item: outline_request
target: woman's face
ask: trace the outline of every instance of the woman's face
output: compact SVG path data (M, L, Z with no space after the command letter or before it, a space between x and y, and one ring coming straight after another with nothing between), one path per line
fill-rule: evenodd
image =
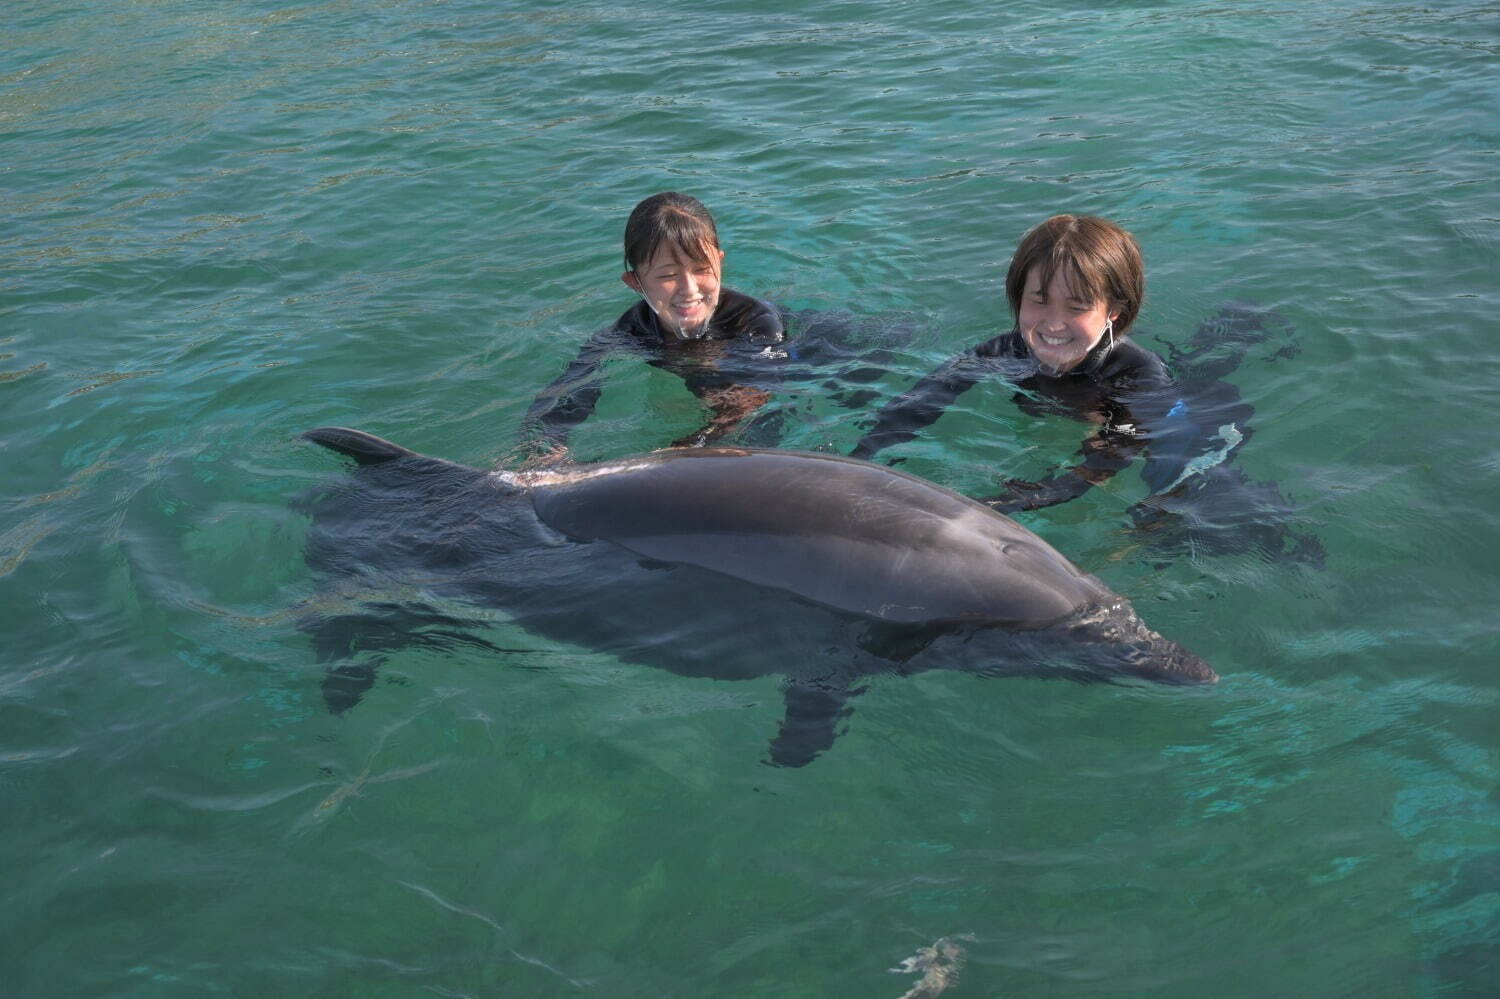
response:
M703 335L719 302L722 250L710 247L705 260L694 262L673 245L663 244L643 267L622 274L624 282L642 295L664 328L679 337L695 338Z
M1053 274L1050 284L1042 289L1039 268L1034 266L1028 272L1018 314L1018 327L1027 345L1038 361L1044 374L1058 375L1074 369L1103 338L1106 325L1118 316L1120 311L1103 298L1091 301L1078 298L1061 268Z

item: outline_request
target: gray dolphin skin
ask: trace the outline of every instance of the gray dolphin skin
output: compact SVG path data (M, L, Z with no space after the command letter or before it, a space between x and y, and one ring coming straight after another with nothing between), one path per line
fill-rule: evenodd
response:
M1141 679L1168 684L1206 684L1218 678L1206 662L1145 626L1126 602L1020 524L956 493L890 467L835 455L731 448L675 449L602 462L528 471L485 471L422 455L360 431L325 426L303 436L357 461L353 474L311 492L300 505L313 518L306 549L310 566L334 581L409 594L404 607L368 600L369 613L314 616L303 623L325 663L324 699L337 714L353 706L375 680L375 664L353 660L412 641L492 647L453 618L408 598L413 591L500 609L530 633L688 676L736 679L783 675L785 715L768 761L785 767L805 764L831 745L868 677L950 668L988 676L1061 676L1077 680Z

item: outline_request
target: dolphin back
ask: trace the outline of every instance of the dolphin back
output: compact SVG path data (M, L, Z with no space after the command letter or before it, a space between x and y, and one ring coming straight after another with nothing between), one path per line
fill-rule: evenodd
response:
M576 466L532 478L527 487L540 520L576 540L606 540L653 560L694 565L781 590L839 610L900 624L982 623L1021 627L1044 627L1099 602L1116 598L1101 584L1018 523L957 493L882 465L825 454L745 449L694 449L661 452L593 465Z

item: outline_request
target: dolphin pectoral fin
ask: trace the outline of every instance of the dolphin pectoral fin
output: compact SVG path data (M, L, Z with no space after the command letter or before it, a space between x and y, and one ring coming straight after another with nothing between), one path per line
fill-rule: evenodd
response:
M485 473L477 469L443 459L421 455L402 446L363 431L342 427L320 427L304 432L301 437L338 453L354 459L358 466L391 466L403 468L406 473L419 477L438 473L454 475L461 479L481 478Z
M390 654L420 648L449 653L469 647L497 653L507 652L468 630L483 627L484 621L454 617L430 606L369 603L359 612L311 618L298 626L309 635L317 663L328 665L321 685L325 703L331 714L341 715L356 706L375 683L379 669Z
M329 667L324 676L321 687L325 704L332 715L341 716L358 704L374 684L379 667L384 661L384 657L376 657L366 661L345 663Z
M838 722L853 712L847 701L863 691L863 687L852 689L843 683L817 684L793 680L783 689L786 711L778 735L770 742L769 764L784 767L799 767L808 764L822 752L830 748L839 733Z
M309 632L316 662L327 665L321 685L324 702L330 714L341 716L358 704L373 686L385 657L380 655L360 656L373 648L395 649L388 632L375 641L370 641L367 620L350 615L340 615L303 623L303 630Z
M865 625L856 639L858 646L864 651L879 658L902 665L924 650L938 637L953 629L946 625L903 624L872 621Z

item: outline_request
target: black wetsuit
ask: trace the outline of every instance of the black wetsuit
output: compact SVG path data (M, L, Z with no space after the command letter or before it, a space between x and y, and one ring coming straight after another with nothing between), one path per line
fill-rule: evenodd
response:
M1320 565L1323 549L1316 539L1285 527L1293 509L1274 483L1254 482L1230 462L1252 433L1253 409L1222 376L1235 369L1250 346L1279 334L1287 341L1271 359L1294 355L1291 327L1280 316L1240 303L1231 303L1197 329L1188 352L1174 356L1185 378L1174 379L1159 356L1127 339L1095 348L1077 368L1055 378L1042 374L1018 329L1003 334L945 363L881 410L873 427L850 454L868 459L890 445L906 441L937 420L949 404L984 377L998 375L1016 387L1016 405L1034 415L1057 413L1099 425L1079 450L1083 461L1034 482L1007 480L1000 494L983 501L1004 513L1034 509L1072 500L1129 465L1139 453L1147 453L1142 475L1152 493L1128 512L1136 530L1160 545L1231 553L1255 547L1273 554L1286 552Z
M1014 329L948 361L880 411L875 426L857 443L851 455L869 459L885 447L914 438L918 431L936 421L949 404L983 378L999 374L1018 389L1014 399L1023 410L1034 414L1056 412L1100 425L1099 430L1082 445L1083 463L1035 483L1007 481L1007 493L984 501L1004 512L1041 507L1075 498L1128 465L1145 444L1142 423L1166 411L1172 379L1160 357L1127 339L1096 347L1077 367L1055 378L1041 373L1019 330Z
M740 385L758 388L775 379L770 370L785 354L775 348L786 340L786 316L778 306L727 288L721 290L719 303L704 334L696 339L680 339L664 333L656 317L644 301L635 303L610 327L592 336L561 376L536 396L527 414L522 436L545 450L566 446L570 431L591 415L604 388L598 369L607 357L619 351L635 355L652 365L682 377L689 391L702 400L715 390Z

